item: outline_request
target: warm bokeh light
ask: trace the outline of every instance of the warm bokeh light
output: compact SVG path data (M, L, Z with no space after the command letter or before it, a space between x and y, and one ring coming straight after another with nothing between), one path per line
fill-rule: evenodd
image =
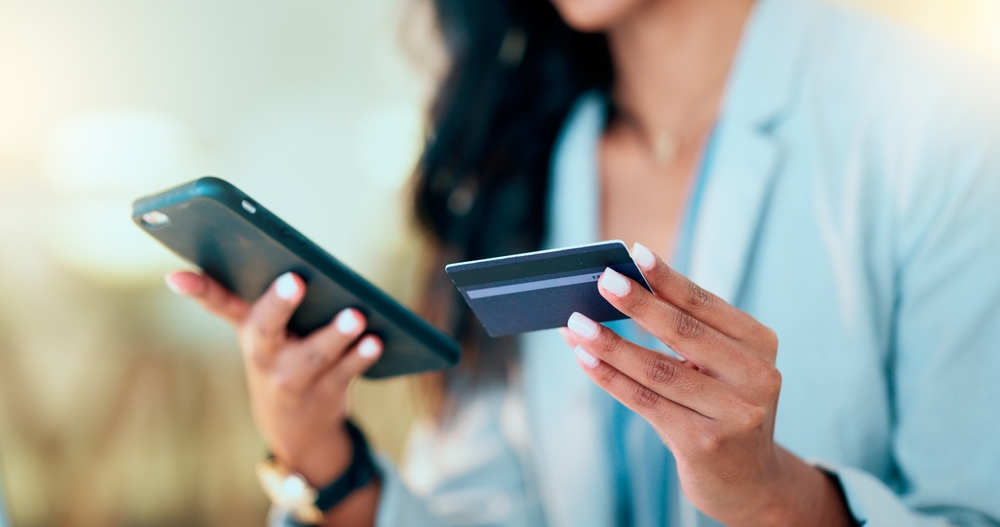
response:
M324 247L404 301L412 298L419 246L408 223L406 183L421 144L425 106L435 77L426 66L439 63L422 0L243 2L236 0L176 0L172 2L5 0L0 3L0 453L19 525L261 525L267 502L253 477L253 466L265 452L249 417L239 355L229 329L165 290L161 275L181 263L129 223L129 202L136 197L209 173L230 180ZM1000 62L1000 0L838 0L895 20ZM413 399L405 381L360 384L354 396L355 411L377 447L396 455L413 414Z
M327 249L405 301L412 293L416 243L407 228L405 183L421 146L424 105L433 79L421 65L434 62L423 9L407 1L331 2L312 0L290 4L249 4L232 0L157 3L12 0L0 3L0 434L0 454L19 525L260 525L267 506L252 469L265 452L249 418L239 355L229 329L165 290L163 272L183 264L129 222L129 204L134 198L208 173L231 180ZM397 453L414 407L406 384L398 381L358 386L355 407L383 450Z
M906 26L961 47L983 57L1000 62L1000 1L994 0L836 0L837 3L873 12L881 16L890 18Z

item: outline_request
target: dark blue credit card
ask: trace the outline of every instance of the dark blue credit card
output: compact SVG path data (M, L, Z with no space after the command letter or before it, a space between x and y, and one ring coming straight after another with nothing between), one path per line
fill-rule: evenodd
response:
M598 291L597 282L602 272L609 267L650 289L623 242L616 240L581 246L549 250L452 264L444 268L490 336L497 337L565 326L572 312L579 312L598 322L603 322L628 318L603 298Z

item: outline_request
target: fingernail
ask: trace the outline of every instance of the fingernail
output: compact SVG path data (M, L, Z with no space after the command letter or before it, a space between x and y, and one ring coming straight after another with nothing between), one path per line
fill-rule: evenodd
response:
M599 325L594 321L579 312L575 312L568 318L567 327L574 333L588 340L595 338L599 332Z
M183 295L183 293L180 289L172 280L174 276L173 274L169 274L165 276L165 282L167 286L172 292L176 294Z
M584 363L587 367L592 368L598 364L599 360L594 356L585 350L581 346L577 346L574 351L579 360Z
M380 346L375 338L370 337L363 339L358 348L359 355L364 358L373 358L380 352Z
M275 281L275 289L277 294L281 299L290 300L298 293L299 287L292 273L289 272L282 275Z
M348 308L340 312L335 319L335 326L339 332L345 335L350 335L355 333L359 329L361 322L359 318L355 313L353 309Z
M606 268L600 279L600 285L607 290L616 296L621 297L625 296L630 291L630 285L628 279L623 276L619 273L610 268Z
M636 242L633 247L632 254L633 259L639 266L645 270L650 270L655 266L656 258L654 254L647 248L640 243Z

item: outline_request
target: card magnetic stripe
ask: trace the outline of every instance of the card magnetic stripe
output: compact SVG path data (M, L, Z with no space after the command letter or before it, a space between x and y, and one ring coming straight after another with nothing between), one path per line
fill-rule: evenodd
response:
M524 292L526 292L598 281L604 268L597 268L592 271L584 274L536 280L528 282L506 285L473 289L465 289L464 291L470 299L475 299Z
M468 303L491 336L497 337L564 326L569 317L574 311L582 313L595 321L603 322L626 317L601 296L595 281L605 268L599 267L592 274L584 275L588 280L578 282L571 279L581 276L577 273L553 279L560 282L570 277L570 282L552 286L549 279L536 280L487 288L462 288ZM633 262L612 266L615 270L635 280L645 287L645 282ZM469 294L485 290L494 293L478 297Z
M583 271L594 268L603 268L633 262L625 247L611 251L605 246L596 246L594 251L574 253L560 256L540 255L536 258L521 260L502 259L495 261L472 262L458 266L451 266L448 270L450 277L458 288L489 283L518 280L571 271Z

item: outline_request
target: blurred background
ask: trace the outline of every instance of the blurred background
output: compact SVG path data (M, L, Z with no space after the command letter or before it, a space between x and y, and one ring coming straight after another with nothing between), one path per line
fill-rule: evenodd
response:
M176 0L169 2L122 0L3 0L0 4L0 460L18 526L261 525L268 506L252 472L265 451L250 419L239 353L229 329L165 289L162 274L183 264L129 223L131 199L208 173L227 178L322 246L404 302L412 302L420 245L408 217L406 184L420 148L425 108L443 63L424 0L245 2L234 0ZM1000 0L837 0L894 20L1000 62ZM397 457L415 411L410 380L358 382L353 393L353 411L378 449Z

